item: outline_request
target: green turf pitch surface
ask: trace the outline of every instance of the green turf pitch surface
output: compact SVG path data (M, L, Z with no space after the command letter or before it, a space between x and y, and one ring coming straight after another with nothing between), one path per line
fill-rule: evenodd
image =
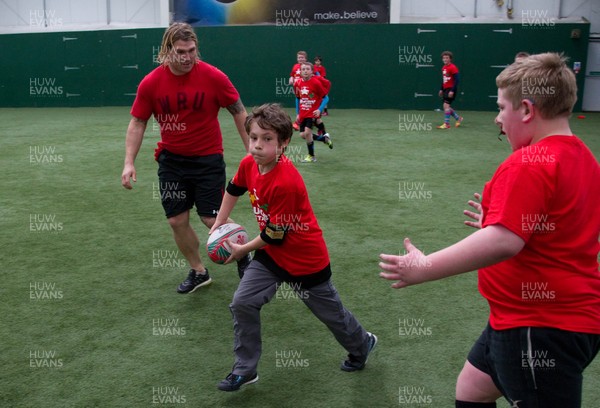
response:
M2 266L1 303L0 406L7 407L448 407L453 406L455 380L471 346L487 322L487 305L477 292L475 272L398 291L378 277L378 253L402 253L402 240L406 235L427 254L465 237L473 230L463 225L465 204L489 180L498 164L511 152L507 142L497 140L498 128L492 123L496 112L459 112L466 119L460 129L438 130L442 113L386 110L331 110L325 122L334 142L334 150L316 141L317 163L299 163L307 149L296 131L288 152L302 174L330 251L334 282L345 304L367 328L379 336L379 344L364 372L346 373L338 368L346 353L288 287L283 286L271 303L263 307L263 353L259 368L260 381L236 393L219 392L215 385L229 373L233 361L231 316L228 306L239 279L234 265L220 266L207 262L214 283L187 296L176 293L176 286L186 277L187 265L175 246L158 198L156 167L152 152L160 135L151 120L136 164L138 180L131 192L120 186L128 108L33 109L0 109L2 192L0 196ZM221 118L229 177L234 174L243 150L229 114L223 110ZM600 156L600 114L586 114L586 120L572 119L572 129ZM583 407L600 405L600 362L598 358L585 372ZM253 235L258 232L246 195L231 215ZM208 232L195 215L192 222L204 242Z

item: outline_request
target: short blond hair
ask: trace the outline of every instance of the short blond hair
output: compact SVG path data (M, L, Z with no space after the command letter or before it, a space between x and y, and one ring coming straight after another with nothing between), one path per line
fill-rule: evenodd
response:
M193 41L196 45L196 49L198 52L198 39L191 25L180 22L174 22L164 32L160 49L157 59L160 64L167 65L169 61L168 55L173 48L175 42L180 40L187 41Z
M503 89L508 100L512 103L513 109L517 109L522 100L526 99L531 101L539 112L542 118L548 119L553 117L570 115L577 100L577 88L575 74L565 65L568 60L563 54L553 53L533 54L526 58L519 59L510 65L499 74L496 79L496 84L499 89Z

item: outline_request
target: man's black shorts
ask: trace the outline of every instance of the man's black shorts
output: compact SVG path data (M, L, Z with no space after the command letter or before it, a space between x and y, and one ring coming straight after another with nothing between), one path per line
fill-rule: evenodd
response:
M518 407L562 408L566 407L573 408L581 406L582 381L582 372L593 360L600 348L600 335L565 331L551 328L523 327L506 330L493 330L489 324L470 351L467 359L476 368L491 376L496 386L511 404L516 404L519 400Z
M195 205L197 213L201 216L216 217L222 201L226 179L225 164L222 155L218 154L194 157L180 156L164 150L158 157L158 170L160 198L167 218L178 215L190 209Z
M449 94L452 90L452 88L445 88L447 89L443 89L442 94L443 101L448 104L453 104L451 103L455 100L456 94L455 92L451 98L449 95Z

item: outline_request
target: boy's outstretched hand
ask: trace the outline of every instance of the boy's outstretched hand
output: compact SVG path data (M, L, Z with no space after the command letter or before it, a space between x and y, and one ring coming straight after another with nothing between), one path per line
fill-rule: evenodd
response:
M423 274L424 270L428 266L428 262L426 256L412 244L409 238L404 238L404 244L407 254L403 256L380 254L381 261L378 266L386 272L380 272L380 277L390 280L398 281L391 286L394 288L402 288L423 282L427 280L425 275Z
M468 205L474 208L476 212L465 210L464 209L463 214L471 218L476 221L471 221L467 220L463 223L474 228L481 229L483 224L481 224L483 215L482 211L481 200L481 195L478 193L474 193L474 197L477 201L469 200Z

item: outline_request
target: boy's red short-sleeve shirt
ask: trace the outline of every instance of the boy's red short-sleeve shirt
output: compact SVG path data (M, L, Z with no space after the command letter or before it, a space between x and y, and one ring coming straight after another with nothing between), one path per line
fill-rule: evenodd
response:
M449 89L454 88L455 82L454 75L459 72L458 68L452 63L443 66L442 69L443 84L442 82L443 89Z
M564 330L600 334L600 275L598 269L600 222L600 166L593 155L580 139L574 136L549 136L533 145L525 147L511 154L485 186L482 197L483 227L499 224L525 240L525 246L516 256L492 266L479 269L479 290L490 304L490 325L497 330L528 326L557 328Z
M192 70L185 75L174 75L167 66L159 66L147 75L139 85L136 97L131 110L133 116L140 119L147 120L153 115L160 129L161 139L157 145L155 157L164 149L176 154L187 156L203 156L223 153L222 136L218 120L218 115L220 108L229 106L239 100L239 94L227 76L217 68L202 61L197 61Z
M260 174L257 165L252 157L248 155L241 162L237 172L231 181L235 185L247 189L255 217L256 217L260 230L264 229L268 222L284 228L286 232L282 245L268 245L263 248L275 263L291 275L298 276L313 274L322 270L330 263L327 248L320 228L309 201L308 194L303 179L293 164L285 155L281 155L275 168L266 174Z
M309 80L297 79L294 84L294 90L295 94L299 99L299 111L298 113L300 121L307 118L314 118L313 112L318 109L323 99L329 92L331 82L320 76L312 76Z

